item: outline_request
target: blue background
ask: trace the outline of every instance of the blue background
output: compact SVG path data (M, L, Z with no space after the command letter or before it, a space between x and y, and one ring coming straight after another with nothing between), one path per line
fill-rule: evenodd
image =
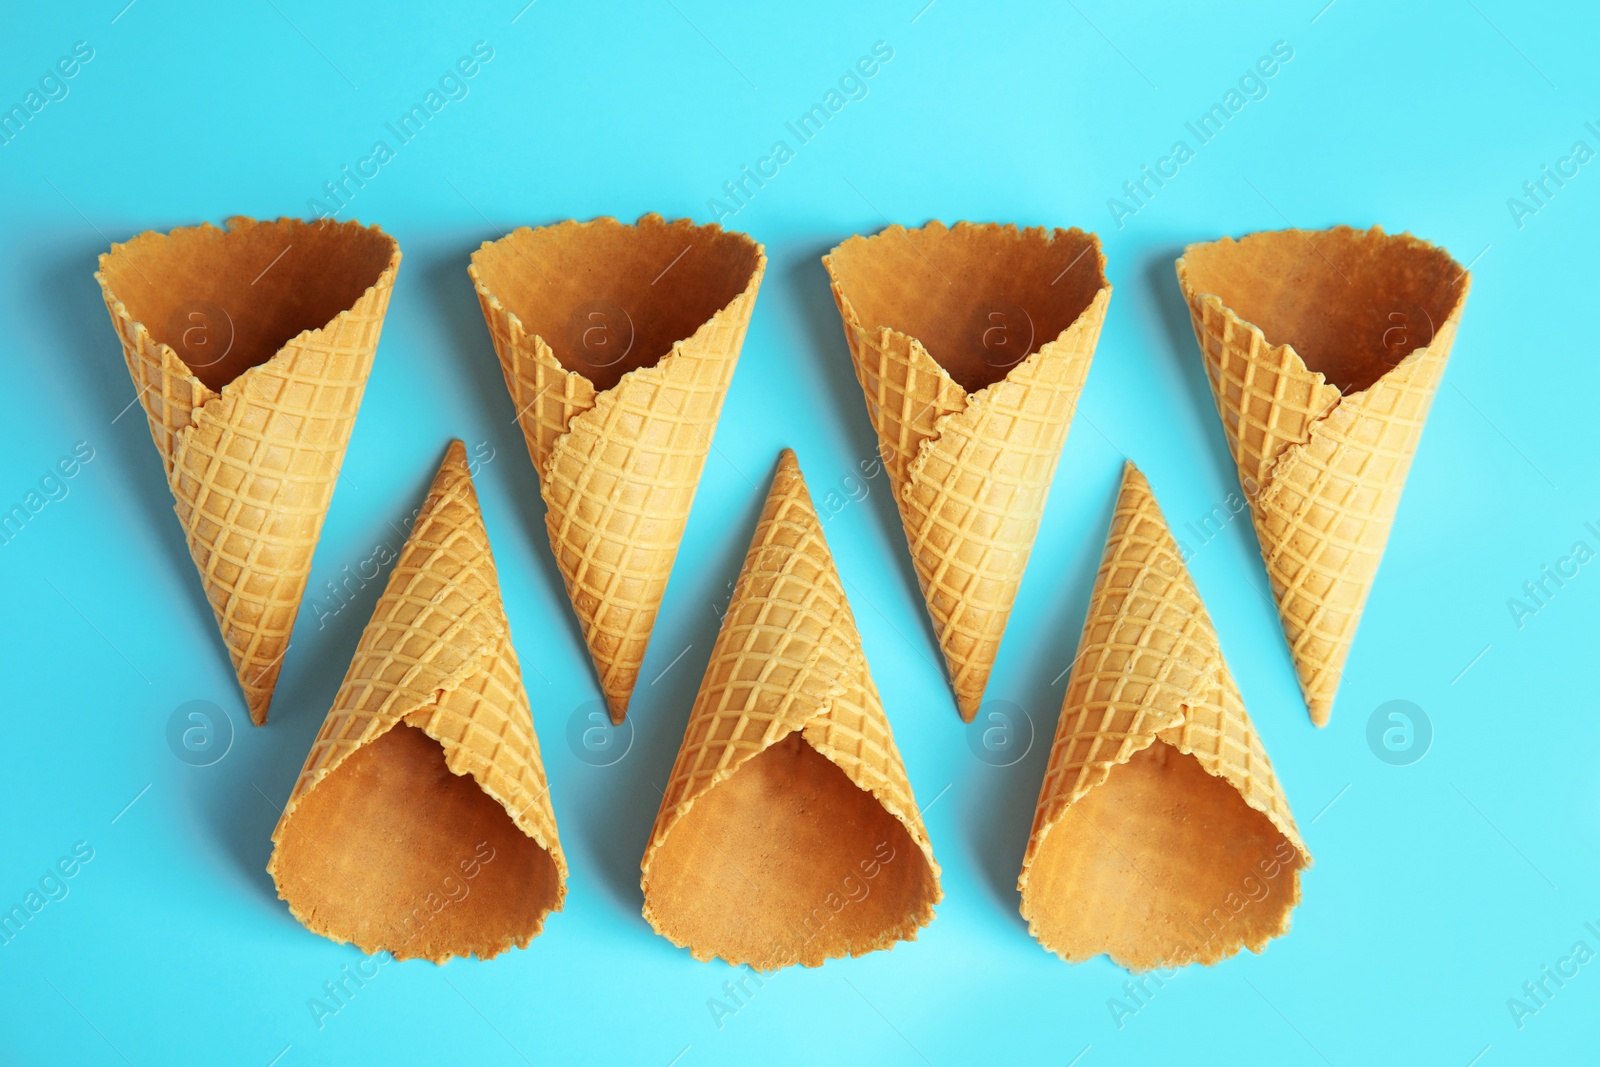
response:
M1600 962L1591 962L1519 1030L1506 1002L1600 923L1594 664L1600 562L1589 564L1519 629L1506 602L1600 524L1591 340L1600 163L1590 163L1519 227L1506 202L1600 123L1593 8L1480 0L1399 6L1371 0L1236 4L1205 15L1186 4L809 3L781 13L707 0L650 0L601 12L566 0L439 5L250 0L235 5L109 2L9 7L0 41L0 102L9 107L81 39L95 57L0 155L1 505L8 509L81 440L96 456L0 555L6 712L0 905L11 906L79 840L95 856L0 955L0 1057L9 1063L668 1062L1144 1063L1172 1057L1218 1062L1494 1064L1595 1056ZM376 581L323 628L303 610L267 728L250 728L91 272L110 241L232 214L295 215L480 40L495 57L343 212L396 234L405 254L370 384L316 558L312 590L367 557L419 503L450 436L494 453L477 478L572 870L568 905L529 948L490 962L390 964L319 1029L306 1003L360 954L301 929L265 876L270 833L382 585ZM847 492L874 445L819 256L850 234L936 217L1085 227L1101 233L1116 293L988 696L1020 707L1036 738L1010 767L979 759L957 717L883 476L826 525L944 874L945 902L919 940L869 957L779 973L719 1029L706 1005L737 972L691 961L641 920L637 862L779 447L795 446L815 497ZM1128 976L1103 959L1068 967L1026 935L1013 886L1124 456L1142 464L1178 534L1238 488L1171 266L1185 243L1264 229L1343 223L1411 230L1473 263L1473 292L1328 729L1309 724L1247 520L1193 550L1192 571L1315 858L1290 936L1211 969L1187 968L1119 1028L1107 1006ZM707 203L880 40L894 59L728 223L764 241L771 262L632 710L632 748L611 767L585 763L566 736L599 694L544 536L537 486L465 268L470 250L515 226L607 214L712 217ZM1295 56L1149 204L1118 228L1107 205L1280 40ZM180 762L165 739L173 709L192 699L221 705L237 730L228 755L207 768ZM1368 716L1396 698L1420 705L1435 733L1423 760L1392 767L1368 748Z

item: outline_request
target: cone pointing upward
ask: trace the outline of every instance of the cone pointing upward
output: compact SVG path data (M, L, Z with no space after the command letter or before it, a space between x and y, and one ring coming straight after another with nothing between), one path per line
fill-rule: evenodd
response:
M1248 947L1256 951L1288 929L1289 914L1300 898L1299 871L1311 863L1281 789L1221 654L1217 636L1146 480L1130 462L1126 470L1056 732L1019 881L1022 913L1040 944L1073 963L1104 953L1131 970L1215 962Z
M825 257L853 361L896 497L915 569L944 654L961 716L970 722L976 714L1034 541L1056 467L1099 336L1111 290L1096 236L1077 230L1052 230L934 222L913 232L894 224L873 238L852 237Z
M319 536L367 380L400 257L397 242L377 228L345 223L234 219L223 229L207 225L139 236L99 257L98 280L164 466L178 515L254 721L265 721Z
M630 227L610 218L515 232L474 252L469 267L540 483L550 540L615 723L625 715L735 366L766 262L762 247L744 234L648 215Z
M793 453L785 450L706 670L641 866L645 916L655 929L702 960L714 957L764 970L859 955L914 937L940 898L939 870L865 657L848 603Z
M492 558L461 441L452 443L274 832L269 872L294 915L312 931L375 952L440 961L459 955L493 956L513 945L525 947L564 898L566 874L538 746Z
M1310 714L1317 725L1326 724L1364 605L1379 566L1411 463L1452 345L1471 278L1445 251L1409 236L1340 227L1320 232L1289 230L1189 246L1176 267L1224 427L1250 505L1260 546Z

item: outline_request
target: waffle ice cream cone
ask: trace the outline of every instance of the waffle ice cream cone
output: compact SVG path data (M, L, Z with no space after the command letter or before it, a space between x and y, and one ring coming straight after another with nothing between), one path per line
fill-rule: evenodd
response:
M1410 465L1452 346L1470 285L1470 275L1443 250L1410 236L1340 227L1329 230L1271 232L1189 246L1176 266L1226 435L1251 507L1258 539L1307 705L1317 726L1326 724L1368 593L1378 570Z
M369 373L400 257L397 242L377 228L345 223L233 218L224 229L207 225L139 236L101 256L96 274L173 493L177 513L254 721L264 723L323 523Z
M702 961L713 957L763 970L863 954L916 936L941 898L939 871L834 564L793 452L785 450L706 670L642 863L643 914L657 931Z
M1287 802L1223 659L1215 631L1144 475L1128 463L1058 724L1019 881L1022 914L1039 943L1071 963L1103 953L1131 971L1169 968L1193 962L1214 963L1246 947L1259 952L1268 940L1287 932L1290 913L1300 898L1299 874L1311 861Z
M609 218L518 231L478 249L469 267L540 483L550 542L589 649L614 723L623 721L745 334L766 261L762 247L743 234L651 214L628 226Z
M1047 495L1102 326L1110 293L1097 236L1080 231L933 222L914 232L895 225L870 238L852 237L824 257L856 372L891 480L918 579L944 654L961 716L970 723L979 707L1040 522Z
M492 957L514 945L526 948L550 912L562 908L567 874L530 711L463 445L453 441L273 834L274 852L267 868L291 911L309 930L367 951L442 962L454 956Z

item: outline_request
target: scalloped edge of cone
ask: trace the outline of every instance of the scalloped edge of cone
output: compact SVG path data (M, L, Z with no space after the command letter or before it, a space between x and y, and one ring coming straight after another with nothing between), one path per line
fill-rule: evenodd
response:
M255 726L264 724L309 573L311 561L370 368L401 256L398 242L376 225L281 218L266 221L235 215L221 228L210 223L142 233L100 255L95 274L166 473L179 519ZM344 399L336 415L293 411L293 437L272 439L270 448L248 447L266 432L254 383L271 381L279 394L302 399L305 385L319 370ZM211 462L212 453L286 455L301 446L329 460L327 469L296 478L290 471L301 464L291 455L281 473L255 479L276 486L269 504L245 489L234 499L229 495L251 470ZM345 350L354 353L359 384L345 385L330 375ZM354 347L342 343L345 332L372 318L379 326ZM305 428L314 421L322 431L320 444ZM243 520L247 515L265 532L257 537ZM238 539L231 553L214 547Z
M702 961L714 958L764 971L872 952L915 937L942 898L936 861L861 647L848 602L793 452L785 449L696 699L641 867L644 917L657 932Z
M764 247L742 232L651 213L628 225L609 216L516 230L475 250L468 266L540 484L549 539L614 724L626 714L767 262ZM673 423L638 416L658 396L670 393L699 407L690 421L679 410ZM676 449L677 466L635 445L671 441L674 429L693 436L694 447ZM627 478L614 459L622 455L639 464L642 455L653 460ZM602 536L631 523L627 537L608 541ZM708 389L697 375L723 376Z
M274 831L268 871L294 917L315 934L401 959L491 958L511 947L526 947L565 900L567 874L533 724L462 442L453 440L361 639L349 670Z
M1285 934L1301 895L1300 873L1312 864L1287 802L1225 664L1217 636L1146 479L1128 462L1064 701L1018 884L1021 913L1039 944L1070 963L1103 955L1130 971L1168 970L1195 962L1209 965Z
M1464 309L1472 277L1445 249L1408 234L1339 226L1327 229L1266 231L1189 245L1175 265L1232 456L1247 498L1300 685L1313 723L1326 726L1366 600L1378 571L1407 475ZM1388 465L1341 457L1341 442L1383 440L1396 438ZM1227 364L1249 368L1239 381L1224 377L1206 337L1207 316L1220 323ZM1304 552L1339 554L1313 588L1300 580ZM1358 521L1342 511L1346 499L1372 500L1371 514ZM1334 536L1306 528L1316 515L1341 526ZM1296 502L1268 518L1269 503L1283 495ZM1415 419L1394 416L1407 401L1421 406Z
M1053 477L1100 334L1112 288L1105 275L1105 255L1096 234L1082 230L934 220L913 231L894 223L875 235L852 235L824 257L856 373L894 490L910 555L962 720L973 722L982 700L1037 533ZM955 588L944 583L950 567L975 556L984 561ZM972 500L1006 490L1007 502L976 511ZM1026 439L1021 427L1035 421L1048 427L1047 440Z

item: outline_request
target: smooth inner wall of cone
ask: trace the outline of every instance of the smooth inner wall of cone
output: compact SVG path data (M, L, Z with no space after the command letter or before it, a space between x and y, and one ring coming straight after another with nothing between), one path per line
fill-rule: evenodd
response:
M865 953L913 935L930 917L938 892L928 861L900 822L795 732L756 756L694 803L654 854L646 881L646 911L659 930L701 959L715 957L765 970L799 962L812 967L829 958Z
M1159 740L1112 770L1107 780L1074 803L1048 831L1028 870L1021 911L1041 944L1075 963L1103 953L1132 970L1220 960L1246 946L1257 948L1286 929L1289 913L1298 900L1301 854L1263 814L1248 806L1229 782L1206 772L1196 759Z
M744 234L647 216L634 226L607 219L517 231L481 249L472 256L477 278L521 324L527 333L541 337L564 368L581 375L600 391L613 387L627 371L653 365L745 290L760 261L760 248Z
M281 895L307 928L372 952L387 949L397 958L442 959L475 954L485 959L535 936L560 896L558 869L549 853L521 832L504 809L470 778L449 771L441 745L421 730L401 723L350 755L302 799L284 825L271 866Z
M1410 237L1341 227L1326 231L1275 231L1190 247L1183 257L1189 291L1216 296L1242 320L1259 328L1271 345L1291 345L1310 371L1319 372L1345 395L1366 389L1415 349L1427 346L1458 303L1467 282L1462 268L1446 251Z
M960 224L951 229L935 223L918 230L891 229L875 236L848 240L828 256L832 274L865 330L887 327L917 340L951 377L970 394L1005 378L1011 368L1069 328L1107 284L1097 237L1078 230L1048 230Z
M144 325L155 341L168 345L205 386L217 392L248 369L270 360L282 346L303 331L321 328L352 306L379 280L395 249L392 238L378 230L351 223L313 223L286 219L226 229L209 226L182 228L169 234L145 233L112 251L102 267L110 291L123 303L132 319Z

